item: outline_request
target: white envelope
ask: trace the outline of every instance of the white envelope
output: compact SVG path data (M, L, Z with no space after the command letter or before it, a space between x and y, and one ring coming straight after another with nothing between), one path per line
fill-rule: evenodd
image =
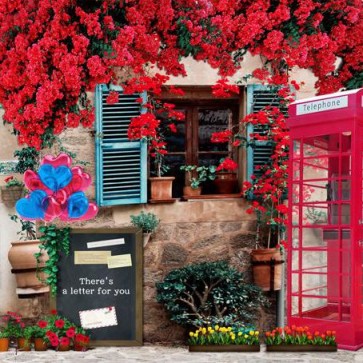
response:
M89 310L79 311L81 326L85 329L90 329L106 327L111 326L116 326L118 325L115 306L109 307Z

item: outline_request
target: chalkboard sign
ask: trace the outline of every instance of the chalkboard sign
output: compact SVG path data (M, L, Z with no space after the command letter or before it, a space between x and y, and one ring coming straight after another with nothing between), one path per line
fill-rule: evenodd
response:
M92 344L100 346L121 346L142 345L142 231L134 228L124 228L120 229L72 229L70 239L70 252L68 256L61 256L59 264L58 293L51 304L59 313L77 324L81 325L90 332Z

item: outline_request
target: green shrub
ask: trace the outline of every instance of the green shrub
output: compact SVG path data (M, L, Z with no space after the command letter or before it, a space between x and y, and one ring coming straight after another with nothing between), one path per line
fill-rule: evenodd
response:
M192 326L199 327L217 324L221 326L241 326L253 323L257 318L261 306L268 305L267 300L260 289L256 286L244 282L243 275L234 268L230 267L226 261L218 261L191 265L171 271L162 282L156 284L157 290L157 301L163 304L170 315L170 319L180 325L188 327Z
M160 222L160 221L155 214L151 213L146 213L142 211L137 215L132 215L130 216L132 225L136 227L141 228L144 233L151 233L155 231L158 226Z

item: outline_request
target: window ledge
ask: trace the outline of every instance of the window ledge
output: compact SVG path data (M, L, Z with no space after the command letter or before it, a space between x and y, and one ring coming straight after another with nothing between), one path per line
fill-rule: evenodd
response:
M206 199L210 200L229 199L234 199L241 198L241 194L239 193L235 193L237 194L208 194L196 196L184 196L180 199L183 201L194 200L206 200Z
M169 199L150 199L149 198L148 203L153 204L169 203L173 203L178 199L176 198L171 198Z

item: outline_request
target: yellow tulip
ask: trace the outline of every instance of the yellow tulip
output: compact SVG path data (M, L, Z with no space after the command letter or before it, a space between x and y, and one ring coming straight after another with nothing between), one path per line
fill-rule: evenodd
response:
M215 325L214 329L217 331L221 328L217 325Z
M242 332L238 332L238 336L242 336Z
M250 331L249 333L252 337L254 335L254 331Z
M230 327L229 326L227 330L230 331L233 329Z
M207 328L203 328L202 331L202 332L205 336L207 330L205 329Z
M234 335L230 337L232 338L230 339L235 340L235 335Z
M259 331L255 331L255 335L258 336L259 335Z
M244 338L248 339L246 338L250 337L246 334L244 336Z
M193 334L195 333L191 332L190 331L189 336L193 337L195 335Z
M210 331L213 329L210 327L207 328L209 332Z

